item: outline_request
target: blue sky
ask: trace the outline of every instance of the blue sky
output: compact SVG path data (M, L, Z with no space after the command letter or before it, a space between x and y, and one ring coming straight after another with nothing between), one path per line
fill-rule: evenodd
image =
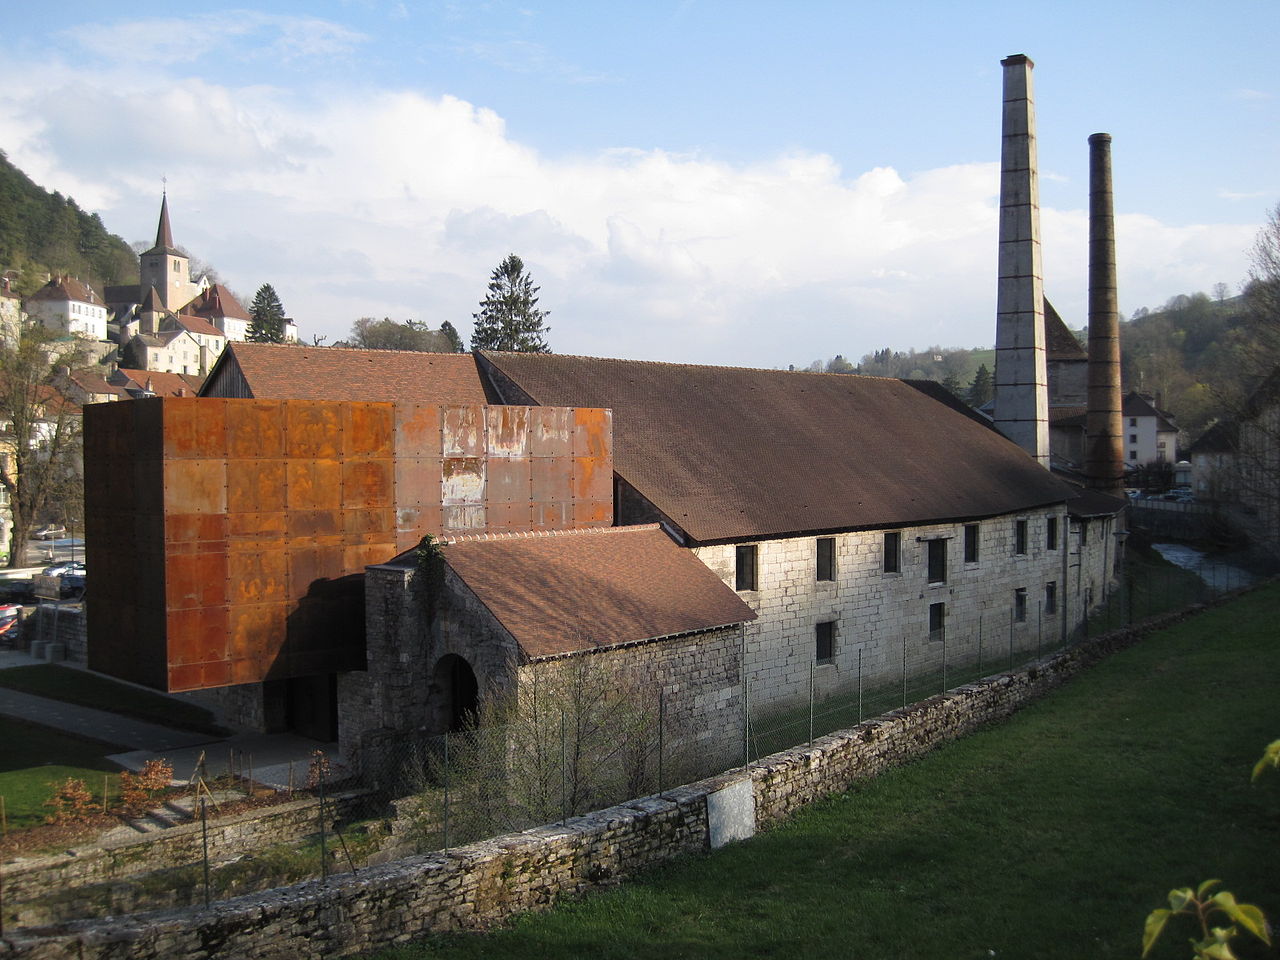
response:
M41 185L71 194L129 241L152 237L162 177L167 177L176 238L245 296L271 281L305 334L340 338L361 315L454 323L465 336L489 272L509 250L521 254L541 287L556 352L772 366L893 347L990 344L993 331L1001 57L1026 52L1035 62L1046 290L1072 325L1084 323L1088 134L1113 134L1123 312L1224 281L1234 289L1247 273L1247 247L1280 196L1280 72L1271 49L1280 21L1278 3L702 3L270 3L156 17L101 3L24 4L5 13L6 56L0 62L0 148Z

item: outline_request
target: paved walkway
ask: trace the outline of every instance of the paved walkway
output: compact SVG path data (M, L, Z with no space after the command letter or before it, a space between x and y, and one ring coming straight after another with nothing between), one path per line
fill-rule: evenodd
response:
M335 780L345 773L336 743L322 743L292 734L240 734L222 739L125 717L106 711L84 707L0 687L0 714L21 719L125 749L105 756L128 770L140 770L147 760L163 758L173 765L175 779L185 781L191 778L203 754L206 777L221 776L232 764L238 773L250 774L257 783L282 788L305 785L310 758L318 748L328 755ZM45 663L15 650L0 650L0 668Z

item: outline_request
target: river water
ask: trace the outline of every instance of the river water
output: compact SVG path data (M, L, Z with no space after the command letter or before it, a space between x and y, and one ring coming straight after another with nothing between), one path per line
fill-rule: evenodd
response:
M1256 583L1259 577L1245 568L1228 563L1226 558L1213 555L1184 544L1176 543L1153 543L1152 547L1171 563L1196 573L1214 591L1227 591Z

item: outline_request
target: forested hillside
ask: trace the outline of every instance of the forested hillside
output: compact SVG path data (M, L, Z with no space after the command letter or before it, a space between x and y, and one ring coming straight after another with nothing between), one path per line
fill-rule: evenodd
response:
M90 283L100 290L106 284L137 283L138 258L123 239L108 232L97 214L86 214L72 199L39 187L0 152L0 271L17 271L16 292L27 295L40 288L47 273L66 273Z

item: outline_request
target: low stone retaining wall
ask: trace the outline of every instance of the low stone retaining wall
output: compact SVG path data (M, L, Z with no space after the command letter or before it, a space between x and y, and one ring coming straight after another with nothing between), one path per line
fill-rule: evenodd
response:
M1008 715L1112 652L1134 643L1141 635L1182 618L1186 611L1087 641L1018 672L996 675L814 741L813 746L785 751L737 771L567 821L439 853L415 857L360 872L230 900L206 909L71 924L21 931L0 942L0 957L46 960L138 958L316 958L342 956L398 943L437 931L481 928L594 887L613 883L652 864L750 834L757 825L784 818L805 804Z
M203 858L202 826L198 821L144 835L77 848L55 856L7 863L1 866L6 923L46 922L39 901L44 898L64 899L66 894L88 886L201 862ZM228 817L211 817L207 823L210 863L222 862L276 844L296 841L319 831L319 799L309 797L266 808L253 809ZM326 798L325 820L327 829L361 809L368 799L365 793L345 792Z

